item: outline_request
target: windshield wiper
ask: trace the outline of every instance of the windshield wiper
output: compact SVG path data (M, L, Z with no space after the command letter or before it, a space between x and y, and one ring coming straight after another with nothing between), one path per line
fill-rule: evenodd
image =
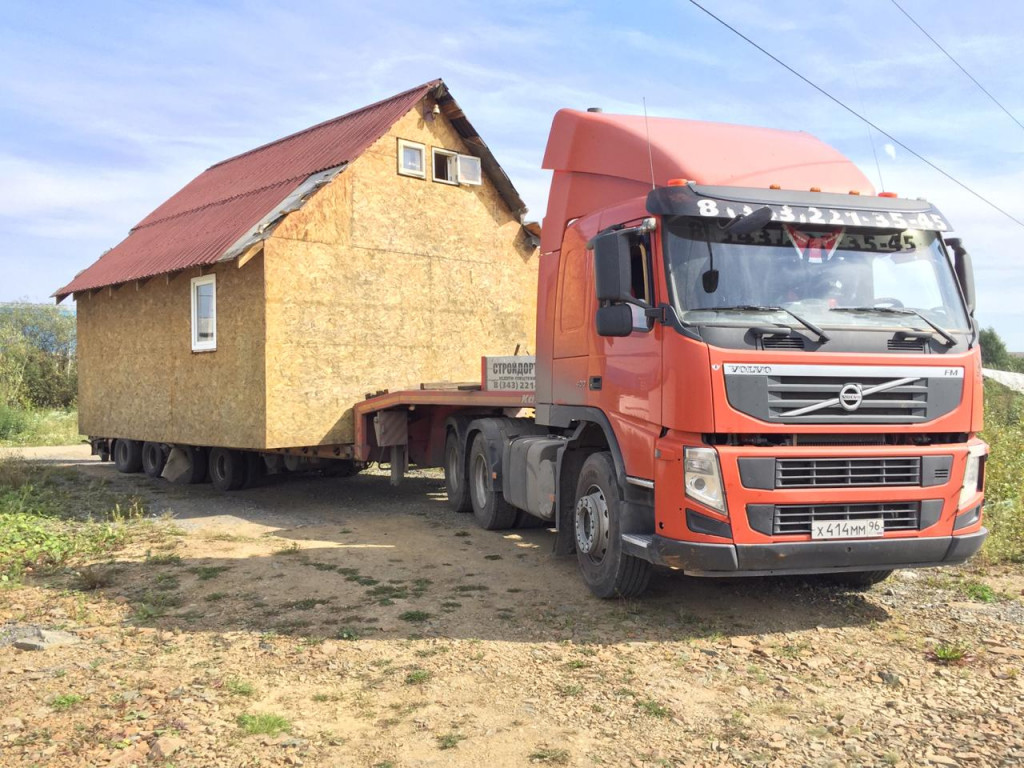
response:
M716 311L748 311L771 312L784 312L792 317L805 327L817 335L820 343L826 343L830 338L825 332L816 325L792 311L781 306L761 305L735 305L737 306L707 308Z
M862 312L911 316L916 316L930 327L933 331L944 339L948 346L952 347L956 345L957 341L951 333L929 319L917 310L909 308L887 307L859 306L861 307L832 307L829 311L840 312Z

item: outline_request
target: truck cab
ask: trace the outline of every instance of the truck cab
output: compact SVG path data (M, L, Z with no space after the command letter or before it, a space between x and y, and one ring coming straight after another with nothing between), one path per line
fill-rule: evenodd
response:
M561 110L555 118L543 166L555 172L541 242L536 351L536 424L521 440L548 448L554 474L552 507L562 551L575 550L587 585L600 596L640 594L654 564L701 576L821 573L850 583L871 584L899 568L961 563L981 547L985 444L975 435L982 427L982 387L970 259L940 211L926 201L879 194L850 160L808 134L727 125ZM504 495L516 498L515 481L531 468L527 458L504 465Z

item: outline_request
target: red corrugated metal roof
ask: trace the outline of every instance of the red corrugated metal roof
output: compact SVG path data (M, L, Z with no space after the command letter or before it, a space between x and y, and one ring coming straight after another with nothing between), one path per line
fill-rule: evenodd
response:
M354 160L433 89L444 86L438 79L224 161L207 169L133 228L126 238L53 295L60 300L72 293L122 283L216 262L237 240L252 229L310 175Z

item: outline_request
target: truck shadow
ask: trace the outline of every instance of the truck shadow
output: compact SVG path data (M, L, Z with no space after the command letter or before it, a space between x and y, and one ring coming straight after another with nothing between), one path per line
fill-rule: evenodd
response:
M183 631L272 633L315 639L440 637L525 642L565 641L595 643L683 641L694 638L728 638L875 624L890 618L876 594L846 591L799 578L703 579L658 570L646 595L634 600L598 600L588 592L579 576L575 558L552 555L553 534L541 528L496 532L477 529L471 516L449 511L440 477L422 473L393 489L383 475L365 474L346 479L304 478L222 496L208 486L175 487L136 477L126 479L136 492L152 491L152 507L170 513L187 535L176 537L174 550L152 550L146 559L109 564L110 582L100 593L131 606L129 623Z

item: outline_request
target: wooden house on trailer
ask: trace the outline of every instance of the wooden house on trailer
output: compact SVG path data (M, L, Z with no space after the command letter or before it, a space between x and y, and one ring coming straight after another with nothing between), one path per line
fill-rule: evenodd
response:
M523 226L524 202L441 80L436 80L211 166L139 223L124 240L54 294L59 302L71 294L77 300L80 432L91 436L157 443L259 450L350 444L353 438L353 405L369 393L427 382L479 380L481 354L509 354L533 344L536 305L537 239Z

